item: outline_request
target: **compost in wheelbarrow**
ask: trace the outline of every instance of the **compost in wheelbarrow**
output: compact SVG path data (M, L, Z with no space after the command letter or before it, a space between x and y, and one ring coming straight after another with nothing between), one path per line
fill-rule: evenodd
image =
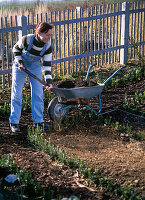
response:
M106 83L113 77L121 70L127 66L123 66L117 70L103 83L96 83L96 85L94 86L87 87L69 88L61 88L53 87L52 90L56 95L50 102L48 106L48 114L50 118L50 119L60 121L58 120L62 120L67 114L69 112L69 108L72 107L78 108L82 106L83 106L94 112L95 114L100 113L102 109L101 100L101 94ZM71 101L70 101L70 105L64 103L67 102L71 99L71 100L76 99L81 99L79 100L86 99L90 99L96 97L98 97L99 101L99 110L97 111L93 110L87 103L82 105L82 103L77 106L77 107L72 104L71 105ZM87 73L86 80L87 82L89 75L90 70L95 64L91 66L90 66Z

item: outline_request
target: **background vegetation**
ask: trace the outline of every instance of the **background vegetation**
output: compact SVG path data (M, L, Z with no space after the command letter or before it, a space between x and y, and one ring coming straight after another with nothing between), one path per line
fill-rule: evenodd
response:
M86 7L93 6L97 4L99 5L113 3L121 3L125 1L123 0L86 0L76 1L70 0L50 2L40 2L40 0L36 0L35 2L31 2L31 0L28 4L28 0L26 3L16 3L13 1L9 1L10 3L0 5L0 12L1 16L5 16L18 15L27 11L30 14L35 13L39 13L40 10L44 12L46 11L47 12L50 10L57 10L73 8L79 6ZM135 2L135 0L128 0L128 2ZM7 12L8 11L10 12Z

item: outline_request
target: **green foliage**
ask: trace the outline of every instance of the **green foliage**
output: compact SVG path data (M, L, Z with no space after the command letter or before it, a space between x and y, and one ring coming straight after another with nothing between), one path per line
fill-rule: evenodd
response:
M129 98L127 94L125 94L124 104L121 106L121 110L122 109L126 111L128 111L132 113L137 114L144 116L144 112L141 111L141 107L143 104L145 100L145 92L138 92L138 90L137 90L134 95L133 97Z
M0 116L6 116L10 114L10 103L5 102L3 106L0 106Z
M129 82L136 81L143 79L145 75L145 69L142 65L141 68L139 65L138 68L131 68L128 73L118 79L117 78L113 79L112 79L107 83L105 87L109 88L113 87L117 87L122 86Z
M9 154L4 157L0 157L0 166L4 168L9 168L10 172L15 171L13 170L17 167L16 166L13 161L12 156L11 158L10 154Z
M124 133L128 135L129 133L130 137L132 133L132 137L135 138L135 139L140 141L145 139L145 132L143 131L133 131L131 127L127 124L128 125L121 125L118 121L114 122L113 123L112 118L111 116L106 118L104 118L101 114L100 116L99 114L98 119L101 123L104 123L112 127L113 128L117 129L119 132Z
M27 94L23 97L22 104L22 110L25 111L30 111L31 109L31 96Z
M43 95L44 105L47 106L48 106L48 104L54 97L55 96L54 93L50 93L46 90L45 89Z
M134 138L140 141L145 139L145 132L141 131L136 131L138 132L134 132L133 135Z
M17 185L17 190L20 194L21 193L23 189L23 194L29 198L30 197L36 199L53 199L54 197L54 192L52 188L50 187L49 187L45 190L41 184L36 181L36 180L32 178L32 175L28 172L24 171L24 169L20 168L17 167L14 162L12 157L9 154L4 157L0 158L0 167L2 167L8 169L10 173L12 173L17 174L20 185ZM56 199L57 200L61 199L60 198L59 195ZM18 197L21 195L17 194ZM13 187L12 185L11 187ZM22 197L21 198L22 200Z

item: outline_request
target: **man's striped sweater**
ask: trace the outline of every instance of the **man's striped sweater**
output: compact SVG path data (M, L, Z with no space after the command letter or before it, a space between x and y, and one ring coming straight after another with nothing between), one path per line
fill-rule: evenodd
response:
M52 53L52 48L50 43L48 41L48 44L46 48L46 50L42 56L43 68L43 69L45 73L45 81L47 81L47 85L48 84L52 83L51 69ZM32 36L34 36L31 34L29 34L24 36L14 45L13 50L13 52L15 59L18 63L19 65L24 63L23 62L21 55L23 51L23 50L27 50L29 44ZM34 38L32 46L29 52L31 54L36 56L40 56L40 52L41 52L45 44L44 42L39 39L38 35L37 34Z

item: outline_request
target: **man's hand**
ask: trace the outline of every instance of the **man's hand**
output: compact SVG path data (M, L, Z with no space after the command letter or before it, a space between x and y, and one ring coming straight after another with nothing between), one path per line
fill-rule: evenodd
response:
M49 92L51 92L51 90L53 87L52 83L51 85L50 83L49 86L46 86L46 90Z
M24 68L25 70L25 66L22 64L17 68L21 71L23 71Z

